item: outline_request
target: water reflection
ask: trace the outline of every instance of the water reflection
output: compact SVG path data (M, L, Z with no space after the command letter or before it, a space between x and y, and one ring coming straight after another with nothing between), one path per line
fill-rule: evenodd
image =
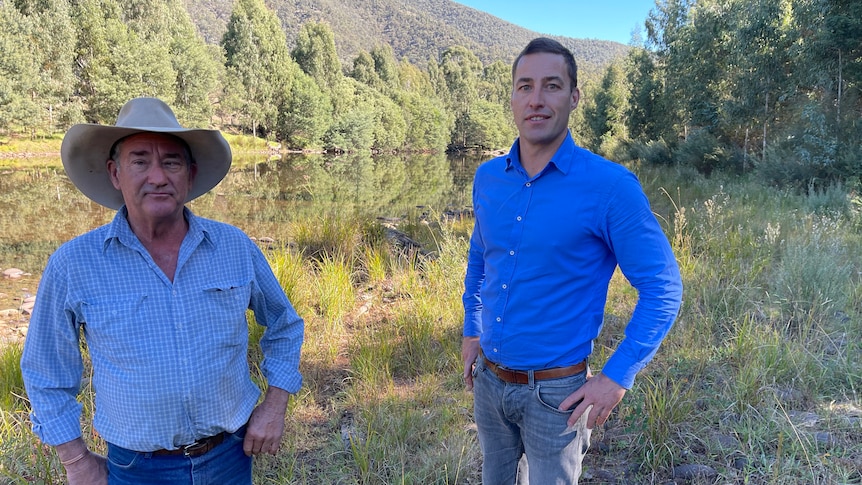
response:
M213 191L192 202L189 207L200 215L234 224L253 236L284 237L286 224L299 219L308 220L330 214L349 214L361 217L406 217L421 212L459 210L470 206L470 187L475 169L482 158L474 156L447 157L441 154L380 155L352 154L334 157L312 154L288 154L281 158L237 156L229 174ZM68 180L58 160L54 160L49 168L6 170L0 173L0 267L16 266L42 269L50 253L64 241L107 222L113 217L114 212L89 201Z

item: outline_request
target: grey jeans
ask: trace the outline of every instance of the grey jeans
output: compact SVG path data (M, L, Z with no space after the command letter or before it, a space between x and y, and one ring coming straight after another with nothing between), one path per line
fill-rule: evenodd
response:
M474 415L483 456L482 477L484 485L511 485L515 484L556 485L576 484L581 473L583 458L589 446L590 431L586 427L586 413L579 421L574 432L564 433L571 412L556 409L562 401L586 382L586 372L562 378L535 381L531 378L529 384L513 384L500 380L486 365L481 355L474 366ZM518 470L522 455L526 456L527 470Z

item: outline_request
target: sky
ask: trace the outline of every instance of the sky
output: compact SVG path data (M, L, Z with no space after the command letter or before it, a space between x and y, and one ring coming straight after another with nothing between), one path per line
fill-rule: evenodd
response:
M558 35L582 39L596 39L613 41L628 45L631 41L633 30L638 30L642 39L646 36L643 25L650 11L655 5L655 0L471 0L455 0L456 2L490 14L517 25L542 34Z

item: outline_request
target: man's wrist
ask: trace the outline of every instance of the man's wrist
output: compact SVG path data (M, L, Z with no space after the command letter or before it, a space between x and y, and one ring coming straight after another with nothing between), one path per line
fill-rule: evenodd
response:
M89 451L83 439L79 437L79 438L56 446L55 449L62 465L66 467L73 465L81 461L88 456Z

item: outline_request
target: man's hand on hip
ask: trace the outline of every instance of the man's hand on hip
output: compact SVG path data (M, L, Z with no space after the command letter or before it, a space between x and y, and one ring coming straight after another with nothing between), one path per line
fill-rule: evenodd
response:
M67 478L69 485L107 485L107 465L105 456L86 451L86 456L79 460L69 465L65 466Z
M463 337L461 354L464 365L463 379L467 390L470 391L473 389L473 381L472 370L479 354L480 347L479 342L479 337Z
M269 387L263 402L254 409L250 418L243 444L244 453L249 456L265 453L275 455L279 449L284 431L284 421L290 395L287 391L274 387Z
M573 426L587 409L592 406L587 420L586 427L591 429L606 422L611 412L624 397L627 390L603 374L599 374L588 379L586 383L562 402L558 409L564 412L577 403L567 423L569 427Z

